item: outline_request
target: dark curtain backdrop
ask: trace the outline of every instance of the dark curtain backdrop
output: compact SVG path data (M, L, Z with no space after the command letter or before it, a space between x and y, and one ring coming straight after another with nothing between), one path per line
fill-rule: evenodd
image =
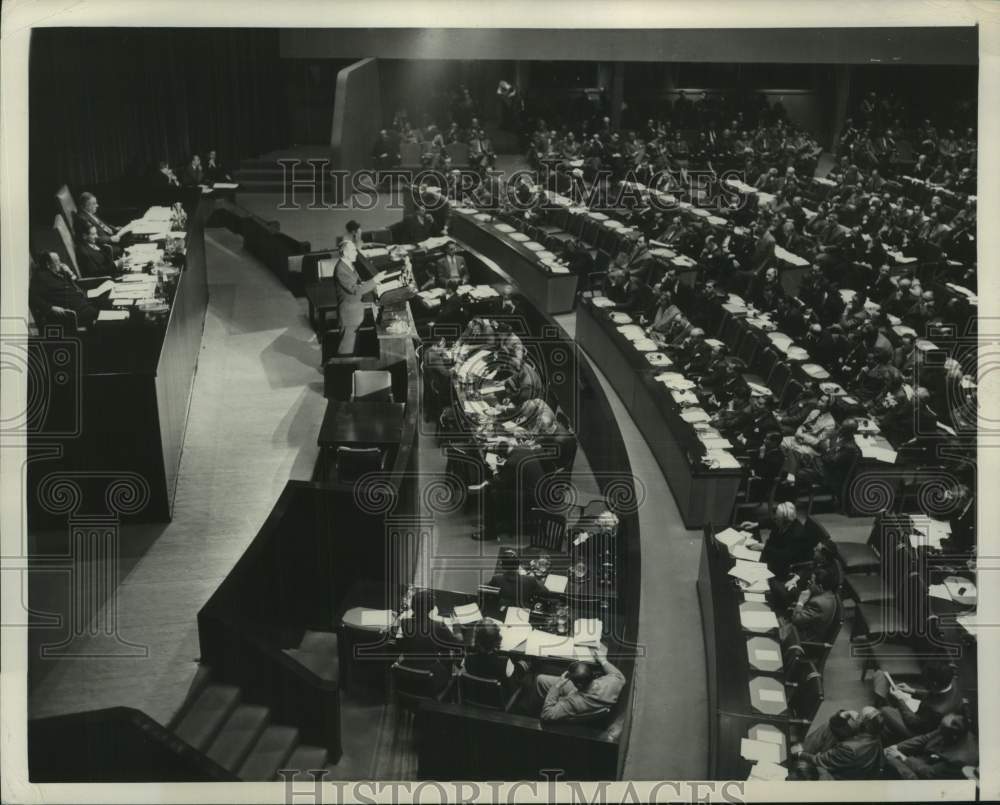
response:
M50 29L33 31L30 58L30 156L32 197L48 196L64 182L78 191L146 173L160 158L176 164L214 145L224 163L233 165L240 159L288 144L278 32L270 29Z

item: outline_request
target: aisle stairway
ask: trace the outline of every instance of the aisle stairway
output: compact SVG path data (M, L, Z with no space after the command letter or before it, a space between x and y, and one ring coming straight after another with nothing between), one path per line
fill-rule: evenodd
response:
M237 686L213 680L211 670L200 687L195 688L169 726L175 735L244 781L282 780L281 770L291 770L295 779L311 780L313 771L334 770L335 763L329 763L327 748L301 742L297 727L273 722L271 708L263 704L244 701L243 692ZM338 673L337 638L333 633L307 631L297 647L282 651L325 680L336 680Z

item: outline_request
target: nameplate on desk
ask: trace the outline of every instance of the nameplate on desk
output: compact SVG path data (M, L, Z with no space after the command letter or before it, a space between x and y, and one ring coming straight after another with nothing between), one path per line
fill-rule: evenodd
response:
M764 688L758 691L758 695L761 701L786 704L786 699L784 693L779 690L772 690Z
M746 738L741 738L741 756L747 760L768 762L778 764L783 761L781 749L777 744Z
M750 602L740 605L740 621L744 629L753 632L764 632L777 629L779 624L774 612L764 605Z

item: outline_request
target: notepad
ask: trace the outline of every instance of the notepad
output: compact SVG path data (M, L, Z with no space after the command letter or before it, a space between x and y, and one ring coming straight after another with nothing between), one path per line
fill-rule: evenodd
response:
M751 734L755 735L755 740L761 741L783 747L785 743L785 737L778 729L771 725L765 724L761 724L750 730Z
M550 573L546 578L544 584L545 588L553 592L561 594L565 592L568 582L568 576L553 574Z
M743 543L749 535L745 532L736 530L732 528L727 528L715 534L716 540L730 549L735 546Z
M786 780L788 773L788 769L772 762L764 761L758 761L751 769L748 780L773 781L777 781Z
M780 763L782 759L779 746L768 742L746 738L742 738L740 750L743 758L756 761L763 761L775 764Z
M528 609L514 606L507 606L504 624L509 627L514 626L528 626L530 622L530 612Z
M482 617L478 604L474 602L467 604L455 606L453 610L454 614L454 621L461 625L467 625L481 621Z
M730 548L730 555L735 559L759 563L761 560L761 551L748 548L745 544L738 544Z
M710 416L703 409L693 407L683 411L680 415L683 420L688 423L691 424L699 422L706 422L710 420Z
M391 627L395 619L395 613L391 610L362 609L360 613L360 622L362 626L373 628L386 629Z
M506 652L517 650L521 645L525 643L529 635L534 630L529 625L518 625L514 626L504 626L500 628L501 640L500 650Z
M99 285L87 291L87 297L91 299L95 298L109 291L113 291L115 284L109 280L106 280Z
M576 645L581 646L589 646L598 647L601 642L601 638L603 634L603 624L600 619L593 618L589 619L577 619L574 623L574 634L573 638Z

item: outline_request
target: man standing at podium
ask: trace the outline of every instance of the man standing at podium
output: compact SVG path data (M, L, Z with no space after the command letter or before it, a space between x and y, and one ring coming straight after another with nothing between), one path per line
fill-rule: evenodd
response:
M353 240L343 240L340 245L340 255L334 270L334 280L337 284L338 304L338 316L341 329L341 337L337 352L341 355L353 354L358 331L364 319L365 305L361 297L370 292L385 273L381 271L370 280L362 281L355 268L358 252Z

